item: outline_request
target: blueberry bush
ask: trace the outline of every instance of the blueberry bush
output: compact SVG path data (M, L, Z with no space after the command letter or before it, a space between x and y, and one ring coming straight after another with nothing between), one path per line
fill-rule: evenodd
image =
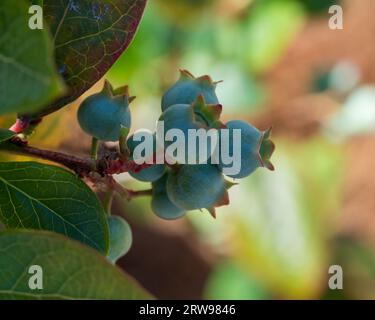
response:
M226 122L222 119L222 107L215 91L217 85L226 85L214 81L207 75L196 77L186 70L181 70L179 79L165 93L161 99L160 120L164 122L165 130L180 129L186 139L182 146L186 151L189 129L219 132L224 129L229 129L228 141L229 153L234 154L233 131L238 128L241 132L241 171L236 174L224 174L227 162L186 164L189 158L197 156L188 152L181 156L165 151L157 146L171 146L174 142L153 132L140 128L145 140L150 140L156 151L152 155L153 161L159 151L173 161L166 163L149 162L139 163L136 149L143 142L132 135L131 103L134 99L127 85L115 88L106 80L102 90L84 99L78 110L77 120L81 128L92 140L91 153L84 156L43 149L29 144L29 137L36 132L44 118L67 106L81 96L103 77L129 45L135 34L146 6L146 0L101 0L61 1L45 0L37 3L42 4L45 28L32 31L28 26L28 8L34 1L2 0L0 4L0 29L2 33L0 44L0 114L18 114L14 125L0 130L0 152L33 157L42 161L36 162L0 162L0 220L4 227L0 234L0 298L112 298L131 299L152 297L129 276L121 272L114 264L129 251L133 240L130 226L122 217L111 215L112 199L115 193L127 200L142 196L149 196L151 209L160 219L171 220L182 218L192 210L206 210L215 218L215 208L230 204L228 189L236 185L236 180L247 177L260 167L274 169L270 159L274 149L269 130L263 132L246 122L238 120ZM31 264L43 267L44 287L42 291L33 291L28 284L28 268ZM143 190L132 190L116 181L116 175L128 172L133 179L149 183L151 188ZM219 141L207 143L207 149L222 151L220 136ZM106 194L100 200L93 190L102 190Z

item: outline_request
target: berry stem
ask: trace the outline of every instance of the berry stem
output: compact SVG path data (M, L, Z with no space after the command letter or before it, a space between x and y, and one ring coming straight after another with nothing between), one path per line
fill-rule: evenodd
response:
M152 196L153 189L140 190L136 191L127 189L127 191L131 199L132 198L144 196Z
M142 190L136 191L129 189L126 188L120 184L112 177L108 177L108 185L111 189L111 190L115 191L120 195L125 198L129 201L133 199L134 198L142 196L148 196L152 195L152 189Z
M103 206L105 210L108 215L111 215L112 204L113 202L114 194L114 190L109 190L105 195L103 201Z
M129 134L129 128L124 127L122 126L120 130L119 141L119 145L120 153L121 155L126 157L129 155L129 151L127 145L127 138Z
M97 159L98 150L99 146L99 141L96 137L92 137L91 148L91 153L90 151L91 157L92 159L96 161Z

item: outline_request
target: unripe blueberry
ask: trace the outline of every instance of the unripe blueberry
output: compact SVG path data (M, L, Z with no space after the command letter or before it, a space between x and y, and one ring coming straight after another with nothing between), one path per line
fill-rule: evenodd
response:
M199 95L203 96L207 104L218 104L219 102L215 92L216 86L217 83L213 82L209 76L204 76L196 78L189 72L185 70L181 70L180 78L164 95L162 99L162 112L173 105L180 104L192 104L196 100Z
M83 101L78 111L77 117L81 128L88 134L100 140L107 141L118 141L121 127L125 127L130 128L131 124L131 116L129 108L129 104L135 97L129 97L128 91L128 87L123 87L117 90L113 90L112 86L107 81L102 92L92 95Z
M191 105L185 104L180 104L174 105L167 109L161 116L158 121L157 136L158 144L162 143L168 157L175 160L180 163L188 163L189 159L195 163L203 163L208 160L214 151L218 142L218 132L217 128L220 124L219 120L222 108L222 105L209 105L205 104L203 96L199 96L195 102ZM189 130L195 133L199 133L199 129L204 135L208 134L209 138L204 140L208 142L205 148L200 148L200 138L189 135ZM184 150L184 154L173 154L173 152L168 152L168 147L177 145L179 150ZM168 137L168 134L177 129L179 130L181 139L174 137ZM195 140L196 149L193 149L193 144L189 151L189 144ZM163 124L165 136L158 136L164 131L160 128ZM200 155L199 150L203 150Z
M229 154L234 157L234 161L240 162L239 165L240 171L236 174L225 174L228 176L234 178L243 178L248 176L254 172L258 167L265 167L271 170L275 170L270 160L270 158L275 148L274 144L270 139L270 130L262 132L245 121L239 120L233 120L235 121L230 121L225 125L229 131L229 141L224 142L223 136L221 134L220 149L219 167L221 170L234 164L224 164L222 157L223 156L222 149L225 145L229 146ZM238 144L241 154L240 158L235 156L239 154L239 150L234 150L235 143L233 143L234 129L240 129L241 143Z
M185 211L172 203L167 194L166 187L168 177L170 173L166 173L158 180L152 183L153 191L152 199L151 203L151 207L154 213L159 217L166 220L174 220L182 217L185 215Z
M209 164L201 164L199 165L183 165L177 168L176 172L172 172L168 178L167 185L167 193L172 202L177 206L187 210L203 209L204 208L210 209L222 202L222 198L227 196L227 184L221 172L217 166Z
M129 171L129 174L134 178L140 181L147 182L152 182L158 180L165 172L166 168L164 164L152 164L151 166L144 169L139 172L135 172ZM146 141L152 141L152 145L149 149L154 151L153 153L143 155L147 158L146 161L150 159L153 160L154 154L157 150L156 149L156 134L151 133L151 132L146 130L142 130L142 141L135 141L139 139L134 139L134 135L130 136L127 141L127 146L130 153L130 157L134 160L136 155L134 153L134 149L142 143ZM140 138L139 132L136 134Z
M114 263L128 252L132 244L132 232L128 223L122 218L118 216L108 216L107 221L108 221L109 231L110 248L108 253L107 258Z

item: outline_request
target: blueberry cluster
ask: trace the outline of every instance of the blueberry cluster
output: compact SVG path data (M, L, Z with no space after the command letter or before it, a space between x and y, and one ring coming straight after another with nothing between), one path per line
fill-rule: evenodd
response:
M241 129L241 170L236 174L226 176L237 179L247 177L259 167L266 167L273 170L270 158L274 149L274 145L270 139L270 131L262 132L244 121L230 121L224 124L220 121L220 117L222 109L215 91L217 83L212 80L209 76L195 77L188 71L182 69L180 78L163 96L161 106L163 112L159 120L164 122L165 131L176 128L187 134L188 129L203 129L207 130L214 129L219 131L223 129L229 129L228 142L230 148L229 153L233 155L232 134L233 129ZM163 176L153 183L153 191L152 208L156 215L165 219L176 219L182 217L186 211L206 208L213 215L215 215L215 208L229 203L228 189L234 184L224 179L223 170L227 165L223 163L220 156L217 164L208 163L188 164L178 164L167 169ZM162 141L166 147L171 141ZM207 148L212 148L208 143ZM223 144L218 143L218 147Z
M222 107L215 92L218 82L214 82L209 76L195 77L188 71L182 69L180 79L163 94L161 105L162 113L158 122L156 133L144 131L143 136L149 138L153 143L155 152L162 150L164 159L173 160L165 163L154 162L139 172L130 172L131 176L138 180L152 183L152 199L151 204L153 212L161 218L171 220L182 217L187 211L199 209L206 209L215 217L215 208L229 203L228 189L234 184L226 179L225 176L235 179L245 178L251 174L259 167L264 167L273 170L270 158L274 150L274 145L270 138L270 131L260 131L248 123L240 120L236 120L225 123L221 121ZM122 127L130 128L131 120L129 109L129 104L133 98L129 96L127 86L115 91L107 82L102 92L86 99L82 104L78 112L79 123L86 132L100 140L109 141L119 140L119 133ZM200 156L200 151L194 152L188 151L188 135L191 129L195 130L214 131L218 133L216 141L210 140L204 145L208 156L202 163ZM241 142L240 147L239 170L232 174L227 171L229 164L220 156L223 152L222 147L227 144L229 156L236 152L234 142L237 136ZM185 137L182 147L185 152L181 155L172 152L168 153L168 148L177 142L159 135L161 125L163 125L163 133L177 128ZM141 142L132 135L125 142L120 140L120 149L126 149L130 159L136 160L137 156L134 151ZM219 135L225 129L228 135ZM190 160L195 160L197 163L191 164ZM196 148L201 147L197 141ZM212 150L218 151L214 156ZM240 134L235 137L234 133Z

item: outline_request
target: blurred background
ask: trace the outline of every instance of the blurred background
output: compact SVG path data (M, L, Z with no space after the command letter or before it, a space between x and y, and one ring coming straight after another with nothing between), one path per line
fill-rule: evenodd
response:
M132 130L143 128L153 129L161 112L160 103L162 94L178 77L178 68L185 68L197 76L209 73L215 81L222 80L216 91L224 106L224 119L245 119L261 129L273 128L273 138L277 147L272 159L277 171L271 172L261 169L230 190L230 206L219 208L216 221L206 212L191 212L183 219L173 222L163 221L151 213L149 198L137 199L129 203L117 197L113 209L114 213L125 217L133 227L134 239L131 251L119 261L119 265L159 299L375 299L375 43L372 38L375 33L375 2L371 0L352 1L324 0L151 0L135 40L106 77L116 86L130 84L130 94L138 96L131 108L134 120ZM86 155L91 141L78 127L76 120L77 102L47 118L31 138L31 144ZM344 30L330 30L328 8L334 4L342 5L344 12ZM328 269L332 265L340 265L343 270L343 290L330 290ZM117 178L130 188L141 189L148 186L133 181L125 174ZM0 121L2 127L10 125L15 119L2 117ZM101 81L86 95L102 89ZM11 160L5 155L1 155L1 160Z

